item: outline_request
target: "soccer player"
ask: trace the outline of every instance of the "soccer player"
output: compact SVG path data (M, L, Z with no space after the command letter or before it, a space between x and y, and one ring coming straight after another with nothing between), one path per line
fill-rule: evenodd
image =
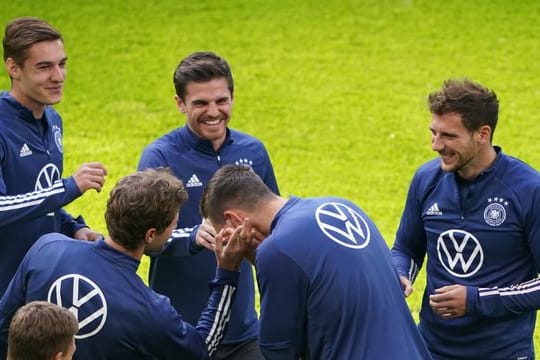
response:
M293 197L286 199L274 194L249 167L242 165L227 165L218 170L205 189L201 203L201 212L219 232L215 239L224 237L226 241L233 241L237 236L252 245L246 256L255 261L261 297L260 346L265 357L270 359L431 359L401 292L398 276L392 265L390 252L376 226L361 209L350 201L333 197L309 198L304 199Z
M8 350L7 360L26 360L30 359L39 360L71 360L75 351L75 336L79 329L77 320L72 312L60 306L43 301L34 301L25 305L18 309L13 318L9 327Z
M81 216L75 219L61 208L80 196L89 189L100 191L104 183L106 171L101 163L85 163L70 177L62 179L63 166L62 123L60 116L50 105L60 102L65 80L67 59L61 34L46 22L36 18L25 17L16 19L7 24L3 41L3 53L6 69L11 79L11 90L0 93L0 177L0 296L3 294L18 265L32 244L43 234L56 231L82 240L96 240L100 235L86 227Z
M181 209L177 231L165 251L152 257L149 278L150 286L156 291L170 297L172 305L181 311L187 321L195 321L204 305L207 297L206 283L212 278L215 266L215 258L212 253L214 246L214 229L202 220L198 210L198 206L203 188L217 169L226 164L242 163L250 165L273 192L278 193L278 188L270 160L263 143L251 136L228 128L233 102L234 85L230 67L224 59L211 52L195 52L183 59L175 70L173 79L176 92L175 99L178 108L186 117L186 124L161 137L148 146L142 154L138 169L162 167L169 167L174 175L185 183L189 196L186 205ZM231 321L222 345L216 354L215 359L244 359L253 360L262 359L257 345L258 323L254 302L254 285L251 265L246 260L241 267L241 283L231 316Z
M534 359L532 334L535 326L536 310L540 305L540 280L536 280L540 267L540 174L524 162L503 153L500 147L492 145L493 135L497 124L499 103L495 92L469 79L451 79L444 82L441 89L430 94L428 102L432 115L430 129L432 136L432 148L440 157L421 166L413 177L393 249L393 261L398 270L406 296L412 291L412 284L427 254L427 282L420 314L419 328L434 359Z
M210 294L196 327L187 323L171 305L168 298L153 291L146 286L136 272L144 252L156 252L161 249L177 224L179 207L185 202L187 194L180 180L166 172L149 169L122 178L110 193L105 216L109 237L92 242L75 241L61 234L55 233L45 235L39 239L24 258L0 303L0 358L5 352L5 332L10 319L18 308L29 301L44 300L66 307L77 315L80 330L76 337L77 348L76 359L206 359L213 353L223 336L224 329L227 324L238 283L238 270L244 254L245 244L232 240L225 245L216 240L215 251L218 266L214 278L210 283Z

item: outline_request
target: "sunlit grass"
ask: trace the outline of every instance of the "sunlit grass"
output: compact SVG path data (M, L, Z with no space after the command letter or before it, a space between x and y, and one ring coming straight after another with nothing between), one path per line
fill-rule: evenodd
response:
M173 103L172 72L180 59L195 50L210 49L226 57L232 66L236 82L234 117L231 126L262 138L270 152L282 193L302 196L337 195L352 199L365 209L376 222L390 246L397 227L409 182L416 168L434 155L430 152L428 127L429 116L425 104L426 95L448 77L471 77L495 89L501 100L501 116L495 139L506 152L520 157L536 167L540 168L540 116L537 110L540 96L537 63L539 57L540 3L533 1L375 1L250 1L228 0L204 2L126 0L122 2L74 1L63 3L10 1L3 4L0 19L2 25L15 16L34 15L46 18L63 32L69 57L69 72L64 101L57 107L65 121L65 174L72 173L81 162L98 160L104 162L109 170L107 185L101 194L89 193L69 206L70 212L83 214L90 225L105 232L103 214L107 194L118 178L135 170L140 152L147 143L184 122ZM419 312L423 283L422 275L408 304L415 315ZM8 88L9 82L7 74L0 79L1 88ZM147 264L145 259L139 272L146 278Z

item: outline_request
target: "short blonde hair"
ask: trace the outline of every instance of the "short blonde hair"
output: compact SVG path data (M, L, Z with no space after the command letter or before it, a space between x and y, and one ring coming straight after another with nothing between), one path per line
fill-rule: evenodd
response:
M46 360L50 359L60 352L66 353L79 329L78 322L75 316L68 310L57 305L42 301L35 301L26 304L17 310L10 324L8 339L8 359L13 360Z

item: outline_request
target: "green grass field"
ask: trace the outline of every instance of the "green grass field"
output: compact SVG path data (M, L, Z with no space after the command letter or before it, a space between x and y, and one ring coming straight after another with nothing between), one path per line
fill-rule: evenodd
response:
M195 50L212 50L228 59L234 73L236 85L234 115L230 126L255 135L264 141L271 155L282 194L303 196L336 195L354 200L373 217L390 246L399 221L410 179L418 166L435 155L430 149L429 116L425 101L427 95L449 77L470 77L494 89L501 100L500 123L495 134L495 143L503 146L504 151L540 168L540 130L538 61L539 57L540 3L534 0L448 1L438 0L294 1L273 0L265 1L155 1L91 2L78 0L65 3L13 1L3 3L0 15L2 27L13 17L31 15L45 18L63 32L68 56L68 79L64 99L57 107L64 119L65 175L72 173L81 162L102 160L109 172L106 187L101 194L90 193L68 206L72 213L82 213L92 227L104 231L103 213L108 192L119 177L134 171L142 148L158 136L184 123L173 102L172 73L180 59ZM408 303L416 317L424 284L421 276ZM9 88L9 81L6 73L0 78L0 89ZM147 265L146 260L140 271L144 275Z

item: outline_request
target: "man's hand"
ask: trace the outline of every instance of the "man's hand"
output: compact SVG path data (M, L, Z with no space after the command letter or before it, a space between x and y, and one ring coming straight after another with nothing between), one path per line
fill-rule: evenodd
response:
M399 276L403 292L405 297L408 297L413 291L412 283L411 282L407 277L401 275Z
M435 294L430 295L430 305L435 313L445 319L460 317L466 314L466 304L467 290L465 286L461 285L452 285L448 286L445 286L435 290Z
M76 184L81 193L85 193L88 189L94 189L98 192L100 192L104 184L107 173L105 168L102 163L97 162L88 163L82 164L73 176Z
M203 219L203 220L197 231L195 241L197 246L207 248L208 250L215 251L215 245L216 241L215 240L216 232L214 228L211 224L207 219Z
M249 219L245 219L242 225L235 228L227 225L215 236L215 253L218 267L231 271L238 271L241 263L248 250L251 239L251 227L249 223Z
M82 240L91 241L95 241L102 237L103 237L102 234L96 232L87 227L82 227L75 232L74 237L75 239Z

